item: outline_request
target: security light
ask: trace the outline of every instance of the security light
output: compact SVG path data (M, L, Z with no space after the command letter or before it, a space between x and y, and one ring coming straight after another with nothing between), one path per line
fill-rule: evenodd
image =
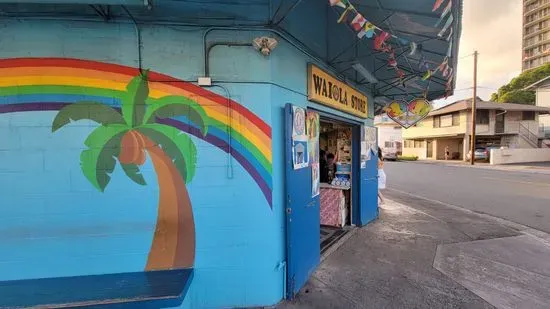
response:
M258 37L253 40L253 47L257 50L261 52L264 56L269 56L272 50L275 49L278 43L276 39L267 37Z

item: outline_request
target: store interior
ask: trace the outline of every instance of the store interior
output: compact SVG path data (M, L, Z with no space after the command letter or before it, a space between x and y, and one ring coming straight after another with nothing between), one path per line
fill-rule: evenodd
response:
M354 189L352 183L352 143L352 126L344 123L331 120L327 118L320 118L320 125L319 146L320 152L320 190L321 254L325 251L332 245L336 243L351 229L352 221L352 190Z

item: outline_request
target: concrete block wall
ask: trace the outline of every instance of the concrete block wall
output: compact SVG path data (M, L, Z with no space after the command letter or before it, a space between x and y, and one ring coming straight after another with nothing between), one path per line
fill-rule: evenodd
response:
M159 192L153 167L148 160L141 170L148 184L144 187L135 184L126 178L118 166L113 173L111 182L103 194L92 187L80 170L79 158L87 136L98 125L90 121L78 121L52 134L51 127L55 111L0 113L0 177L2 202L0 206L0 280L10 280L140 271L144 269L155 225ZM218 147L192 136L198 152L196 176L188 186L195 216L197 246L194 279L182 307L195 308L232 307L276 304L283 296L284 268L278 267L284 260L284 225L281 202L271 206L247 170L234 158ZM1 20L0 60L23 57L44 58L58 57L88 60L134 67L138 66L136 33L133 25L113 23L23 20ZM233 82L224 84L231 98L271 126L271 86L264 84L241 84L240 81L270 81L272 73L270 61L250 48L220 46L211 51L211 69L213 80ZM192 82L203 74L202 36L204 29L142 26L143 68ZM208 37L213 41L249 41L259 33L239 32L217 32ZM3 76L0 80L0 108L22 98L22 94L7 96L5 87L13 85ZM224 88L212 87L208 91L226 96ZM225 109L220 112L229 116L232 112ZM245 125L244 118L237 118L238 123ZM29 70L28 76L37 75Z
M521 163L540 162L550 162L550 149L546 148L547 149L492 149L490 157L490 164L494 165L505 164Z

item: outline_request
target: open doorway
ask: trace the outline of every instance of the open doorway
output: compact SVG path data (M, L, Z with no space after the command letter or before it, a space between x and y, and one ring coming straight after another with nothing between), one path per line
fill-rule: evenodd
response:
M351 228L353 220L353 211L352 206L353 190L356 190L353 185L352 173L354 160L358 160L358 158L353 158L353 125L348 124L324 117L320 117L320 134L319 138L320 160L320 237L321 255L327 250L348 232Z

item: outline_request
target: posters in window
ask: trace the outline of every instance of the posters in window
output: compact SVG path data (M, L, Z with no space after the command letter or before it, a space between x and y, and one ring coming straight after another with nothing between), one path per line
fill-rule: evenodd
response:
M373 155L377 155L378 148L377 145L377 129L374 127L370 127L366 126L365 128L364 126L365 132L365 138L367 149L371 151Z
M306 113L304 108L293 106L292 141L293 162L294 170L304 168L309 166L309 162L308 139L306 133Z
M360 149L360 165L361 169L366 168L367 162L370 158L370 152L367 147L367 144L365 138L365 130L361 130Z
M375 127L364 126L361 132L361 168L366 168L367 161L371 159L371 155L377 155L377 131Z
M319 114L308 110L306 120L306 126L308 141L309 157L309 161L311 165L312 169L312 197L319 195L320 191L320 176L319 153L319 133L320 127Z

